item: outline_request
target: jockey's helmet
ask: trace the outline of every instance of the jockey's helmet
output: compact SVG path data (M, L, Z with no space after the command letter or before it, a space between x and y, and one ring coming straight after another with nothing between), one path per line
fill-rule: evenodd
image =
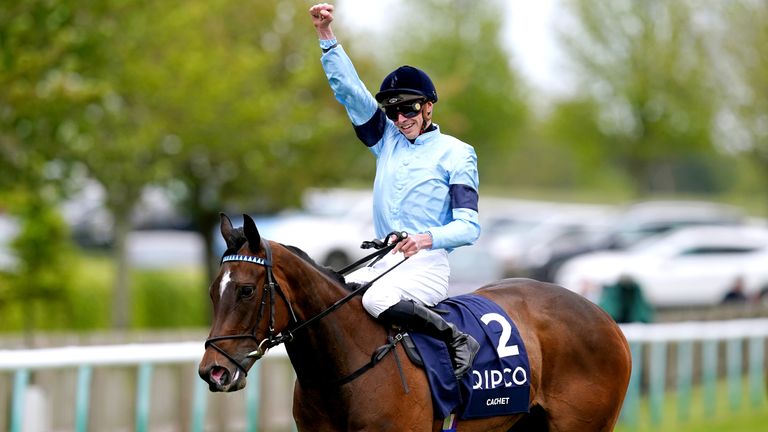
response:
M376 100L383 105L393 105L401 103L405 100L404 95L414 95L421 96L434 103L438 100L437 93L432 81L426 73L419 69L408 65L405 65L398 68L385 77L381 85L380 90L376 95Z

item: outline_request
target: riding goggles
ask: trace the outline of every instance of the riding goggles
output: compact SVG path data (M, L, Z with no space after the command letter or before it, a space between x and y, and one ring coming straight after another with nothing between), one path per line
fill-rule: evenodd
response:
M393 121L397 121L400 114L409 119L414 117L420 113L423 106L423 100L417 100L391 105L385 105L381 107L387 117Z

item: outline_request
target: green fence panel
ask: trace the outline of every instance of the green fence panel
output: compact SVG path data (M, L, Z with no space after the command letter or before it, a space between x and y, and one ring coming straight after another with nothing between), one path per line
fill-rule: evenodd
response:
M28 369L19 369L14 375L13 396L11 410L11 415L10 432L21 432L23 427L23 421L25 404L26 392L29 383L30 373Z
M689 340L679 342L677 349L677 365L676 369L677 379L676 385L677 389L678 409L678 421L685 422L690 419L691 407L691 399L693 367L693 342Z
M75 432L86 432L88 429L89 409L90 401L90 389L92 378L92 374L93 368L89 365L83 365L78 368L77 383L75 407Z
M742 397L742 381L743 377L742 348L742 340L734 338L728 340L726 344L726 359L727 381L729 403L731 410L737 410L741 407Z
M246 393L246 432L257 432L258 427L260 400L259 396L261 392L260 383L261 373L260 369L261 363L257 361L252 368L249 374L249 381L245 389Z
M765 395L765 375L764 371L765 365L765 337L754 337L749 340L749 373L750 397L753 407L760 407L763 402Z
M651 343L650 350L649 379L649 395L650 411L652 424L658 425L663 421L664 401L665 381L667 374L666 366L667 362L667 343L663 341L660 341Z
M642 377L643 363L643 344L639 342L630 342L630 348L632 359L632 367L629 384L623 407L621 414L621 420L631 425L637 425L639 418L640 390Z
M203 432L204 430L209 389L208 384L195 374L193 378L195 383L193 396L191 413L192 417L190 423L191 432Z
M139 367L138 372L136 396L136 424L135 428L136 432L149 432L149 422L151 398L151 383L153 371L153 365L150 363L142 363Z
M716 386L718 358L718 340L709 339L703 341L702 352L702 372L703 396L704 412L707 417L714 417L716 409Z

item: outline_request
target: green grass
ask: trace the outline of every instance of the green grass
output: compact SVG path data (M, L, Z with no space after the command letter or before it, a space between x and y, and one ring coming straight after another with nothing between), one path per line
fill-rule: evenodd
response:
M708 412L704 408L706 404L701 386L694 388L691 397L688 419L680 419L680 404L675 393L665 393L664 408L661 421L657 423L652 422L649 402L647 397L642 397L638 414L638 424L630 425L626 420L622 419L615 431L622 432L755 432L768 430L768 402L766 398L766 384L762 383L761 397L757 403L750 398L748 383L745 379L742 383L742 397L737 407L733 405L734 401L729 400L727 385L725 381L718 382L714 412Z

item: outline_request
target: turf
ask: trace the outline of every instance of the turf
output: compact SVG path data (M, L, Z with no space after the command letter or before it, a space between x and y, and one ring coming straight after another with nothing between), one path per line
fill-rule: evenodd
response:
M706 409L705 406L712 406L706 401L701 386L693 389L687 416L680 415L682 406L674 393L666 393L664 408L659 419L653 420L648 401L646 397L641 400L637 423L632 425L624 418L614 431L622 432L755 432L768 430L768 401L766 397L766 386L762 385L762 391L758 399L749 394L748 384L745 379L741 387L743 391L740 399L735 401L729 399L726 381L719 382L714 400L714 410Z

